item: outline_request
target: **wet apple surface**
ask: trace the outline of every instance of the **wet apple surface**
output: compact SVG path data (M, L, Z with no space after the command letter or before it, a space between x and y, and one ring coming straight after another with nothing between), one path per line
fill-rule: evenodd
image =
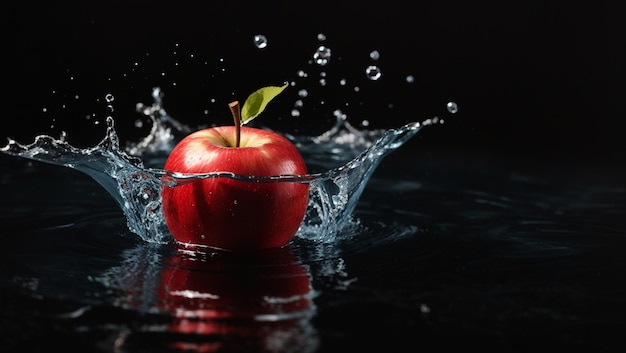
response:
M302 223L308 204L309 184L296 182L261 182L236 180L227 178L208 178L173 187L165 186L163 190L163 214L169 229L178 241L187 244L201 245L230 250L252 250L283 246L293 238ZM307 168L305 162L294 144L277 133L260 129L241 128L242 145L236 148L231 140L235 133L235 127L223 126L195 132L182 140L171 152L164 166L165 170L180 173L199 173L226 172L246 176L307 175Z

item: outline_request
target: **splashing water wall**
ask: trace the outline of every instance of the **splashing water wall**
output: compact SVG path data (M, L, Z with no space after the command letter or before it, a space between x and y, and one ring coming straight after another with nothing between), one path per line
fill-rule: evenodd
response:
M46 135L38 136L32 144L24 145L12 140L1 150L6 153L25 158L69 167L88 174L104 187L115 199L127 217L129 229L148 242L165 242L169 240L169 234L161 215L160 204L160 191L162 187L173 187L177 184L205 178L233 178L251 182L299 182L310 184L310 203L298 236L316 241L331 242L346 223L351 221L351 215L368 180L382 159L417 133L422 126L438 123L438 118L408 124L399 128L385 131L359 131L351 127L347 121L338 118L337 125L322 136L312 137L289 136L301 150L306 161L312 163L327 163L346 158L358 148L366 146L363 151L343 165L326 171L304 176L279 175L270 177L248 177L225 172L201 174L180 174L154 168L147 168L141 159L130 155L120 148L119 139L115 131L113 118L109 117L107 121L107 133L102 142L92 148L80 149L69 144L63 136L58 139ZM164 147L157 144L170 142L173 137L163 132L171 130L165 124L178 125L157 101L151 108L146 110L154 124L151 135L128 150L136 153L148 150L159 150ZM315 160L320 156L329 157L329 152L335 152L334 158L324 161ZM160 89L155 89L155 96L160 95ZM164 176L169 182L163 184Z
M106 118L107 131L101 142L90 148L76 148L67 141L64 132L59 139L46 135L37 136L32 144L22 144L12 139L0 151L16 156L64 166L86 173L98 182L117 202L126 216L129 229L147 242L162 243L172 241L161 214L161 188L206 178L233 178L251 182L296 182L308 184L310 193L308 210L297 236L301 238L317 242L333 242L344 227L354 221L352 214L368 181L384 157L401 146L425 126L444 122L437 117L409 123L397 128L378 130L360 130L349 123L346 115L339 109L334 110L335 123L324 133L314 136L285 134L299 149L313 173L305 176L280 175L269 177L248 177L225 172L192 175L176 173L160 169L166 154L181 137L195 129L169 115L162 104L164 93L159 86L152 90L153 103L146 105L138 102L136 110L149 119L151 126L149 133L139 142L129 143L125 148L121 146L112 114ZM324 45L319 45L313 54L311 64L320 67L328 66L332 60L332 50ZM307 89L301 87L290 115L297 117L308 93ZM365 68L365 77L374 82L382 77L382 70L373 63ZM254 36L253 41L256 48L263 49L268 46L268 38L260 34ZM106 93L105 100L108 111L113 112L114 94ZM450 113L456 113L458 109L455 102L449 102L446 107ZM376 50L368 55L374 63L381 55ZM322 70L319 85L326 86L325 74ZM301 78L309 75L300 69L296 75ZM327 39L321 33L317 39L322 42ZM370 125L367 120L363 120L362 126ZM412 82L412 76L407 76L407 82ZM296 86L296 82L290 82L291 86ZM339 83L345 85L345 79Z

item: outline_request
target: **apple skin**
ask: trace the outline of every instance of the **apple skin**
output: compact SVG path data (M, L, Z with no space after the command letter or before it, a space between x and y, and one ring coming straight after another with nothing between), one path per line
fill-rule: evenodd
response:
M162 209L165 221L174 238L180 243L191 244L236 251L249 251L283 246L293 238L303 220L308 203L309 187L307 183L289 182L265 182L245 181L225 177L203 179L173 187L164 186L162 193ZM293 143L278 133L257 128L241 127L240 147L235 147L236 126L218 126L197 131L187 136L176 145L167 158L164 169L173 172L190 173L230 172L245 176L307 175L307 167L301 155Z

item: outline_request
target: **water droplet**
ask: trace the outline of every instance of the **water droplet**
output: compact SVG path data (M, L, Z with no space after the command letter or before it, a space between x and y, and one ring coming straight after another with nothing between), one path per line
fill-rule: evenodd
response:
M363 120L361 123L361 125L365 127L369 126L369 124L370 124L368 120Z
M339 83L340 83L341 86L344 86L346 83L346 79L341 79Z
M407 76L406 77L406 82L409 83L413 83L415 79L414 80L414 76L410 75L409 75Z
M294 109L291 111L291 115L294 117L299 117L300 115L300 111L296 109Z
M304 89L302 89L298 91L298 95L303 98L308 96L308 91Z
M139 119L135 120L135 124L134 122L135 127L140 128L143 126L143 122Z
M366 68L366 76L371 80L378 80L382 75L382 73L379 67L374 65L371 65Z
M325 86L326 84L326 80L322 78L322 79L319 80L319 82L321 86Z
M307 73L302 70L299 70L297 73L298 77L307 77L308 75Z
M456 103L451 101L452 102L448 102L446 105L447 110L451 113L454 114L458 112L458 107Z
M294 103L294 107L302 107L303 105L303 101L301 100L296 100Z
M110 94L106 94L105 97L106 102L109 103L113 102L115 98L114 97L113 95L109 93Z
M268 40L267 39L264 35L258 34L259 35L255 35L253 39L255 46L260 49L266 48L268 44Z
M323 66L327 64L329 62L331 55L331 50L328 48L324 46L320 46L316 51L313 56L314 62L319 65Z
M115 112L114 111L114 107L111 105L107 105L107 107L106 108L109 113Z
M326 39L326 35L322 33L320 33L317 35L317 39L320 41L325 41Z
M371 51L369 55L372 60L378 60L380 57L380 53L376 50L372 50L374 51Z

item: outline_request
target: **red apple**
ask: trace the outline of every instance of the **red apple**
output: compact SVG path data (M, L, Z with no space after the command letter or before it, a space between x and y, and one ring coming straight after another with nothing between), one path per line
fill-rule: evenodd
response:
M284 246L293 238L303 219L307 208L309 188L307 183L277 181L265 182L240 180L223 177L202 179L174 187L164 187L162 194L162 209L165 221L174 238L180 243L201 245L230 250L252 250ZM165 170L182 173L230 172L244 176L307 175L307 168L301 155L293 143L278 133L258 128L240 127L237 122L234 126L222 126L200 130L189 135L179 142L171 152L164 166Z

